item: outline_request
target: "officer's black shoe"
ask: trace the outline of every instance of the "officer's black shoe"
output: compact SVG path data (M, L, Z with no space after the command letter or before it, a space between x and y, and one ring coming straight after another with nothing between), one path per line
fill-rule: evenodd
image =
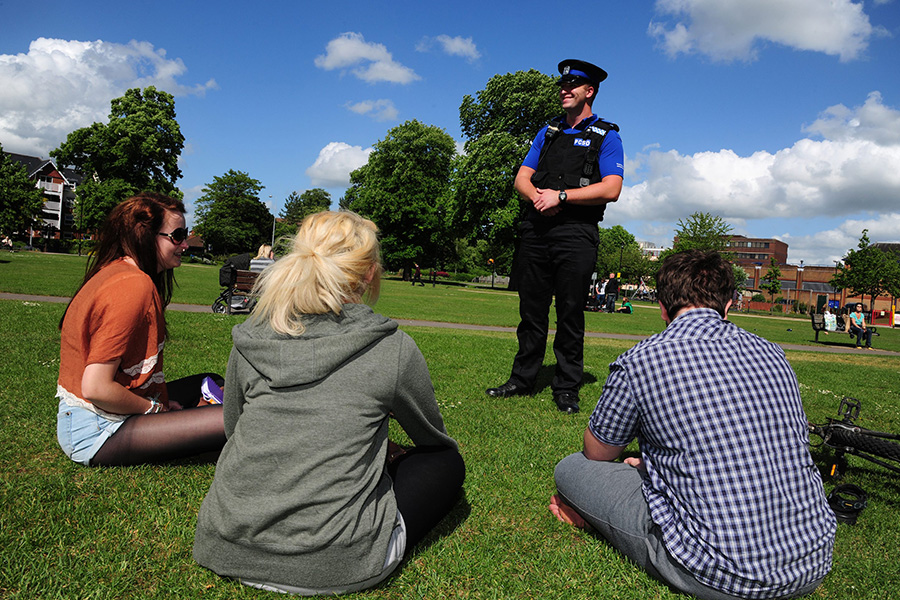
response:
M493 397L508 397L526 395L531 395L532 391L530 387L515 383L511 381L507 381L506 383L494 388L489 388L486 390L486 394Z
M554 394L554 400L556 403L559 411L571 414L579 412L579 395L575 392L567 391Z

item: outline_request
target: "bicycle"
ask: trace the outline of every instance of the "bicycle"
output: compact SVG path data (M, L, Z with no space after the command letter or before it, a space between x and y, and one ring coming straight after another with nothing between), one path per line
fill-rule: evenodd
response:
M812 447L826 446L834 450L834 457L828 473L831 478L838 479L845 473L847 466L845 455L852 454L900 474L900 467L885 461L893 461L900 465L900 444L890 440L900 440L900 435L870 430L856 426L854 422L859 416L861 405L860 401L854 398L844 397L841 401L838 411L841 420L829 418L827 424L818 425L808 421L809 432L821 438L823 442Z
M211 306L213 313L222 314L230 312L251 312L255 304L255 298L240 291L233 288L225 288Z

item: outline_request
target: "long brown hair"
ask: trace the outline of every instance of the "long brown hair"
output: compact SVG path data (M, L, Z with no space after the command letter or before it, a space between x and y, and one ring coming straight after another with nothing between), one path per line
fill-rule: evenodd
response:
M184 213L185 207L181 201L159 193L144 191L125 200L114 208L99 230L97 244L87 265L85 276L78 291L105 266L123 257L131 257L137 264L138 268L150 277L158 292L164 307L170 302L174 283L174 269L158 270L157 239L167 212Z

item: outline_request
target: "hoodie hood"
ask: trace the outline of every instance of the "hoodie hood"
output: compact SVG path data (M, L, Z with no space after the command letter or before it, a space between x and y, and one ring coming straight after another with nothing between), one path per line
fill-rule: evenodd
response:
M251 319L233 328L232 333L234 350L242 355L253 368L257 370L272 388L288 387L313 383L328 375L349 359L372 344L397 331L397 323L379 314L374 313L369 306L362 304L344 304L341 314L308 315L304 318L305 332L298 337L276 333L269 327L268 323Z

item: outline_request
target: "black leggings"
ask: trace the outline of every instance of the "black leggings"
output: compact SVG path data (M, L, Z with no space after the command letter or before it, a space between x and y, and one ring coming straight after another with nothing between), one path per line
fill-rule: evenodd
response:
M216 374L204 373L166 383L170 401L178 402L185 409L147 415L136 415L129 417L115 433L105 442L91 460L91 466L115 466L134 465L185 458L221 450L225 443L222 405L216 405L197 407L200 397L200 386L204 378L209 376L221 385L223 379Z
M398 509L403 518L407 532L406 554L427 535L450 511L456 503L465 478L465 466L462 458L457 450L445 447L417 447L409 451L388 465L387 470L393 481L393 488Z

